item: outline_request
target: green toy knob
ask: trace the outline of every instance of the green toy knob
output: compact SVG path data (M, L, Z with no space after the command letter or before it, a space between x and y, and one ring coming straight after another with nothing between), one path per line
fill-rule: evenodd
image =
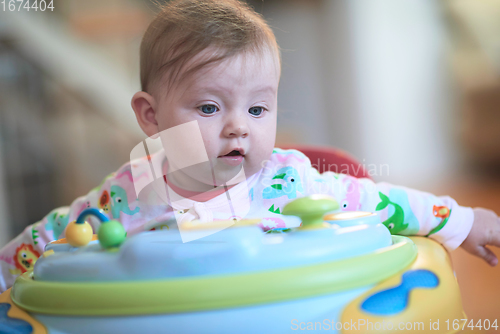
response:
M323 221L323 217L325 213L339 209L339 204L332 196L315 194L310 196L299 198L288 203L283 209L282 214L287 215L292 215L300 217L302 221L302 225L300 229L304 230L309 229L326 228L331 226Z
M103 248L107 248L106 249L120 246L124 241L126 237L126 232L124 228L121 223L115 220L111 220L101 224L98 231L98 237L99 241Z

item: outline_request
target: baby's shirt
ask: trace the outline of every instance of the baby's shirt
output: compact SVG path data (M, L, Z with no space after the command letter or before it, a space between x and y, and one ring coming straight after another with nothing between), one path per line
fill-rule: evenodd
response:
M472 209L460 206L450 197L438 197L431 194L386 183L375 183L369 179L361 179L331 172L319 173L304 154L298 151L275 148L270 158L259 172L247 178L241 172L224 188L215 189L213 195L195 194L187 195L169 182L167 177L157 171L165 171L166 158L163 151L144 158L127 163L104 179L102 183L85 196L77 198L70 206L55 209L40 221L27 227L22 233L0 250L0 293L11 287L17 275L32 269L38 257L42 254L47 243L64 237L64 231L68 222L75 220L84 209L91 207L101 209L108 218L119 220L129 236L148 230L177 229L177 224L196 219L206 222L231 219L236 221L245 218L261 218L260 226L265 231L275 228L297 227L301 224L298 217L281 215L283 207L289 202L297 198L314 194L327 194L337 199L342 211L365 211L377 213L392 234L427 236L436 240L450 250L457 248L469 234L474 218ZM88 220L96 232L100 222L90 216Z

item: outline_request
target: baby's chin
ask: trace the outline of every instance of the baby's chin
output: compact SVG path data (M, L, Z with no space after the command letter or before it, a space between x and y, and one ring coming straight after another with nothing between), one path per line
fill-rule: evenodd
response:
M246 177L244 169L242 165L233 167L231 166L218 166L217 162L212 169L209 163L204 163L184 168L172 173L168 176L176 183L176 185L184 189L192 191L203 192L212 190L216 187L220 187L226 185L234 185L246 180Z
M213 175L211 170L210 179L205 179L209 182L205 182L212 186L216 186L233 185L237 184L246 180L247 176L246 170L243 163L237 166L222 166L219 164L214 165Z
M216 177L217 182L220 184L225 182L228 185L238 184L239 183L245 181L260 170L261 170L264 165L266 160L258 160L259 163L255 164L255 157L245 156L241 164L234 166L229 166L222 161L218 161L213 165L215 166L214 170Z

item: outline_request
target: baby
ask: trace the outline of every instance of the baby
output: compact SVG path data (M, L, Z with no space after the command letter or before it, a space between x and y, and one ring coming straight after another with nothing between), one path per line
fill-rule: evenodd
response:
M260 225L264 231L276 228L295 227L301 223L297 218L280 215L284 205L295 198L315 194L327 194L337 198L341 210L377 212L383 222L393 234L429 236L451 250L461 245L467 251L482 258L494 267L498 259L485 245L500 246L500 219L490 210L461 207L450 197L438 197L415 190L329 172L319 174L305 155L298 151L274 148L277 122L277 94L280 77L280 51L272 31L262 18L246 5L236 0L177 0L167 4L148 27L141 45L141 90L132 97L132 106L140 127L149 138L134 151L139 154L83 197L76 199L70 206L53 210L39 222L30 226L0 251L0 293L9 288L19 274L31 270L48 242L64 237L65 226L86 208L94 207L103 211L109 218L119 220L130 236L146 230L171 229L184 222L196 219L203 222L239 220L243 218L262 218ZM155 140L160 140L164 149L151 155L147 146ZM91 220L92 227L97 228L99 223Z

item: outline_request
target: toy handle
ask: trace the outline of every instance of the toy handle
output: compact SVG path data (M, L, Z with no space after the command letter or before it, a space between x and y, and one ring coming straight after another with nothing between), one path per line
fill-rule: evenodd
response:
M324 222L323 217L327 212L333 211L339 209L339 204L333 197L326 195L320 195L316 194L296 199L288 203L283 209L282 214L287 215L294 215L299 217L303 223L300 229L304 230L311 229L326 228L332 226L329 224Z
M76 224L82 224L85 222L85 218L90 215L97 217L101 222L106 222L110 219L99 210L95 208L88 208L84 210L80 213L80 214L76 220Z
M103 248L110 248L119 247L124 241L126 237L126 232L120 222L115 220L111 220L101 211L95 208L87 208L81 212L76 220L68 225L66 232L66 238L69 244L75 247L81 247L87 245L92 238L92 229L89 224L85 220L85 218L90 215L97 217L101 222L97 235L100 243Z

